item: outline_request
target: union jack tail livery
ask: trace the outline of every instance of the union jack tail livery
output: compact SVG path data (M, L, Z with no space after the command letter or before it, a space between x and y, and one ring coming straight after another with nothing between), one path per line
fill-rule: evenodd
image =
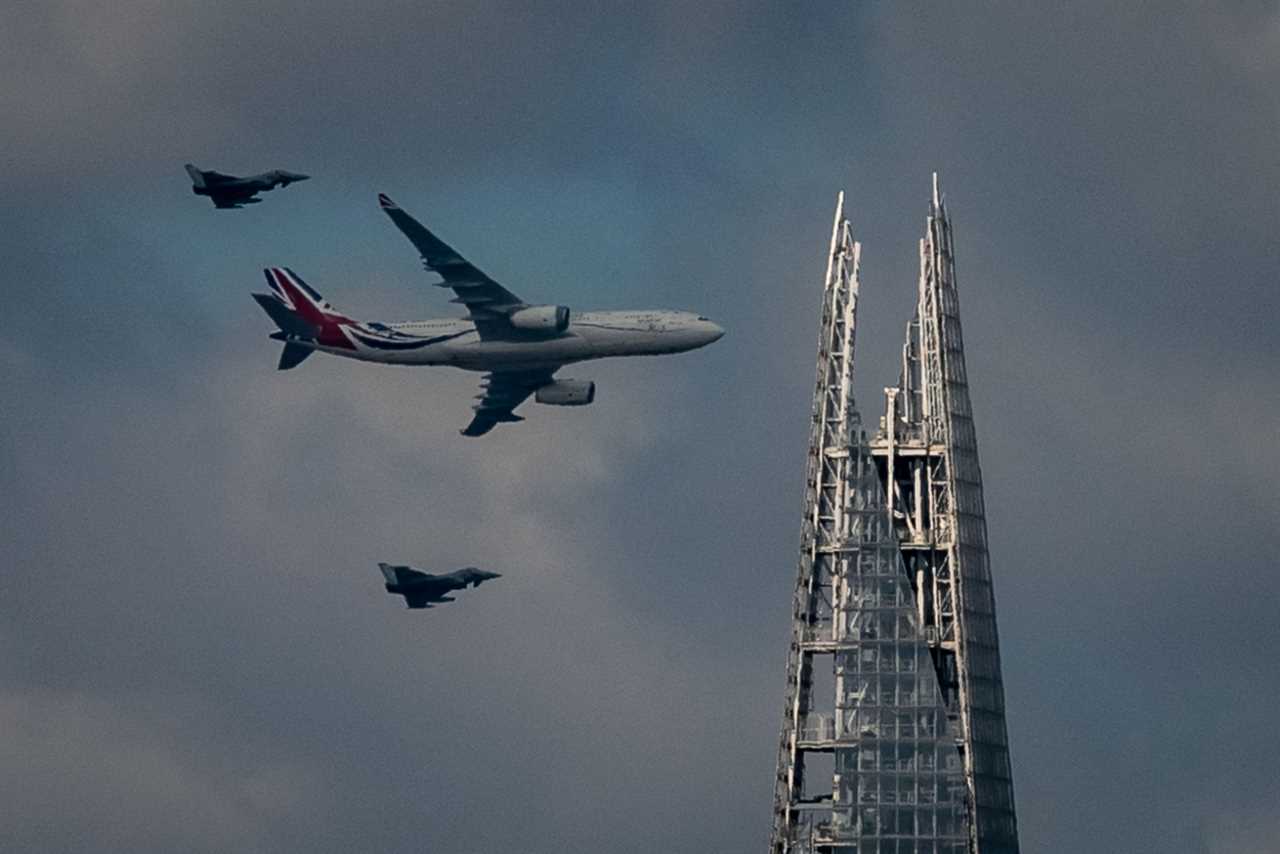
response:
M287 370L301 363L320 345L350 349L350 343L340 330L341 324L351 324L351 320L335 310L325 299L288 268L267 268L264 273L272 294L254 293L253 297L280 329L270 337L285 342L285 347L278 366L279 370Z

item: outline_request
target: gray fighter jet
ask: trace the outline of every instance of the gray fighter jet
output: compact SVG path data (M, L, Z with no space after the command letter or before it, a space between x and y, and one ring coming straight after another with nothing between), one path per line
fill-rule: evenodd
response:
M309 179L308 175L280 170L275 170L248 177L238 177L213 171L203 171L188 163L185 168L193 182L193 193L210 197L217 209L237 209L246 204L258 203L263 200L256 198L257 193L271 190L278 186L286 187L291 183Z
M501 577L498 573L484 571L471 567L440 575L433 575L416 570L408 566L396 566L379 562L379 567L386 579L385 589L390 593L404 596L408 609L431 608L433 604L456 601L456 599L443 595L454 590L464 589L469 585L477 588L484 581Z

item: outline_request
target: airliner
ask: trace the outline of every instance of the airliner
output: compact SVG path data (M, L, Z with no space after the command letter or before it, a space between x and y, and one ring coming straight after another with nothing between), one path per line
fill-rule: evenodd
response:
M663 310L572 312L568 306L528 304L485 274L388 198L379 193L380 207L418 250L425 268L442 279L434 285L451 289L468 314L463 318L391 323L356 321L338 311L288 267L270 267L264 271L270 292L251 294L279 328L269 336L285 345L277 368L289 370L317 351L364 361L403 365L449 366L484 373L472 421L460 431L465 436L483 436L498 424L524 420L513 411L532 394L538 404L579 407L594 402L595 382L554 376L564 365L600 358L678 353L703 347L721 338L725 330L704 316L689 312Z

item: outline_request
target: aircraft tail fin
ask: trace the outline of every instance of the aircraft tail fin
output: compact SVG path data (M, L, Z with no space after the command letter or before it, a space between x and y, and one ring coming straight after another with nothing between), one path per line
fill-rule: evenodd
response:
M332 323L352 323L351 319L341 313L323 297L303 281L293 270L283 267L264 268L264 274L268 284L280 303L309 323L317 327Z
M314 339L319 331L317 326L309 322L274 296L266 294L254 293L253 298L275 323L281 332L288 336L299 338Z
M199 188L206 188L205 174L192 164L188 163L184 167L193 182L194 187Z
M409 584L431 577L426 573L407 566L397 566L380 562L378 566L389 584Z
M279 331L270 336L285 343L278 365L278 370L287 370L297 366L314 352L314 343L319 331L318 327L308 322L273 295L255 293L251 295L277 325Z

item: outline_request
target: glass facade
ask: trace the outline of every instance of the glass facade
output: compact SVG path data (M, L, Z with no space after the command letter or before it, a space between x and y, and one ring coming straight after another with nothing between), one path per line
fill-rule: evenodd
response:
M849 532L838 568L837 622L832 655L836 687L833 799L830 824L820 825L814 841L833 851L958 854L968 849L966 786L962 758L949 722L931 655L917 612L916 598L905 570L883 495L881 482L867 443L860 435L851 446Z
M981 478L967 382L954 278L951 231L935 180L922 257L917 309L907 330L900 383L886 393L886 412L877 435L868 442L851 394L859 251L839 202L824 295L807 482L783 728L780 741L771 850L776 854L825 851L854 854L1017 854L1018 846Z
M896 506L923 505L926 519L917 536L931 547L917 554L922 578L940 581L948 587L949 607L936 614L944 676L954 667L955 693L947 697L949 711L959 724L959 735L969 761L966 771L972 803L973 841L979 854L1016 854L1018 847L993 589L990 576L982 479L969 393L955 277L953 235L935 180L934 194L922 247L918 311L908 327L908 360L918 360L918 366L905 365L897 396L909 405L886 415L885 428L873 443L889 471L888 456L919 450L928 473L921 488L894 483ZM889 442L890 429L898 434Z

